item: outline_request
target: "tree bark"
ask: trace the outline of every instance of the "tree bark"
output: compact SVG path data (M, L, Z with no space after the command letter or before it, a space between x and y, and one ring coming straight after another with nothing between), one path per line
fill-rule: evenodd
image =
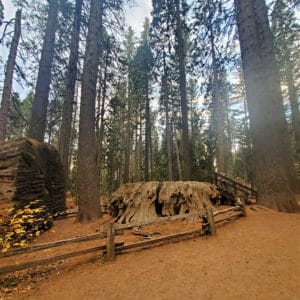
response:
M44 38L43 46L39 65L39 69L37 81L35 91L34 101L33 102L28 136L37 140L41 142L44 141L44 137L46 128L47 114L48 102L51 80L51 72L54 56L55 36L57 25L58 0L49 0L49 6L47 22Z
M99 195L98 178L96 155L95 116L96 88L98 71L100 48L103 37L101 27L102 27L103 5L104 0L91 0L90 12L87 41L85 53L83 72L80 111L79 137L78 148L78 195L79 199L78 212L78 221L89 221L97 218L101 216Z
M164 72L162 80L162 86L163 94L162 92L163 101L165 108L166 129L167 152L168 168L168 179L169 181L173 181L173 174L172 153L172 133L170 124L169 107L169 97L168 84L167 79L168 81L168 75L167 68L165 60L165 54L164 57Z
M108 69L108 65L109 55L110 49L108 48L107 50L104 69L104 74L102 92L99 96L101 100L99 113L100 115L100 124L98 132L97 140L98 148L97 159L98 163L99 175L99 184L101 188L102 182L102 176L103 156L103 148L104 128L104 123L105 105L106 97L107 85Z
M68 66L66 83L62 116L62 121L58 144L58 149L61 156L62 161L64 169L66 180L68 179L70 166L69 167L70 144L71 140L72 120L73 109L75 90L77 71L79 43L80 36L81 16L82 4L83 6L83 0L76 0L74 15L72 36L71 40L70 49L70 54Z
M214 117L213 121L215 122L214 127L215 127L216 143L216 156L217 168L218 172L222 172L227 174L227 170L225 154L226 153L225 132L224 134L225 128L225 109L221 97L221 92L219 82L219 77L216 58L214 39L213 32L210 28L210 39L212 56L213 84L213 93L212 91L213 105Z
M145 173L144 171L145 176L145 180L146 182L150 180L150 175L149 168L150 170L151 146L151 128L150 109L149 89L149 82L148 75L147 73L146 87L145 85L146 90L145 109L146 124L145 127Z
M296 157L299 162L300 160L300 114L298 100L297 94L297 90L295 84L294 76L293 75L291 63L289 58L287 58L286 61L285 70L286 80L288 88L288 92L289 100L291 108L292 124L292 128L294 133L295 143Z
M182 181L183 179L182 171L182 167L180 158L180 154L179 150L177 134L176 133L176 129L174 129L174 137L175 141L174 139L176 153L176 157L178 172L178 177L179 181Z
M255 177L258 194L258 202L266 206L280 211L295 212L298 208L295 198L294 191L295 169L293 163L289 137L287 126L284 114L282 97L280 87L280 79L273 48L273 41L268 21L266 3L262 0L235 0L235 4L238 26L242 59L250 121L250 130L253 144L255 171Z
M191 155L189 139L188 122L188 111L187 98L186 81L185 58L184 42L183 38L182 27L182 23L180 9L180 0L176 0L175 4L176 8L176 14L177 44L178 42L177 48L179 63L179 76L181 104L182 122L182 136L183 158L183 180L191 180Z
M7 122L12 88L13 76L16 60L17 50L18 52L18 46L21 34L21 10L17 10L15 17L14 33L11 45L5 72L5 76L3 90L1 105L0 112L0 141L4 141L6 137Z

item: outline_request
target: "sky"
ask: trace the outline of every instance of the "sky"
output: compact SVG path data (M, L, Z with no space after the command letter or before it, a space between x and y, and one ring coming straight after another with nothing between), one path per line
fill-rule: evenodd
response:
M152 0L134 0L134 3L129 6L126 7L126 19L127 25L132 27L135 32L138 33L142 31L142 26L144 22L145 17L150 17L150 13L152 4ZM11 0L2 0L4 7L5 11L4 12L6 21L8 19L9 19L13 18L15 11L15 9L13 5Z
M131 5L127 5L125 9L126 15L126 24L125 28L131 26L136 34L136 36L140 36L139 35L143 29L143 24L146 17L150 17L151 8L152 4L152 0L133 0ZM2 0L4 7L4 16L5 20L9 20L14 18L15 12L15 8L11 0ZM6 61L8 54L8 49L0 45L0 54L3 60ZM16 82L14 82L14 89L18 92L23 96L24 92L20 88ZM3 80L2 76L0 74L0 80Z
M127 7L126 10L126 19L127 25L132 27L134 31L138 34L139 33L143 30L143 24L146 16L150 18L150 14L151 10L152 2L151 0L135 0L135 5L131 8Z
M7 20L13 18L15 11L15 9L13 5L11 0L2 0L2 2L4 6L4 16L5 20Z

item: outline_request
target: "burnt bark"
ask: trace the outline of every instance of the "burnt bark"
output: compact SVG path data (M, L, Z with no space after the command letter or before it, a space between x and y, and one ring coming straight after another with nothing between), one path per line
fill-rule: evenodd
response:
M62 121L59 139L58 146L59 153L60 153L64 169L66 180L69 176L69 161L71 137L73 107L74 101L77 72L78 56L80 34L81 18L81 9L82 11L83 0L76 0L74 15L72 35L70 47L70 54L68 66L66 83L62 116Z
M95 113L96 91L98 68L100 57L100 48L103 37L102 32L103 0L91 0L90 12L87 41L85 53L83 72L81 97L80 114L78 153L78 192L79 202L78 221L89 221L97 218L101 216L99 195L97 165L96 156Z
M54 56L55 36L57 25L58 0L49 0L49 6L47 22L44 38L42 51L40 60L39 64L39 68L33 103L32 107L31 118L29 128L29 132L28 136L42 142L44 138L46 127L47 115L47 111L49 99L49 95L51 80L51 72Z
M258 202L266 206L280 211L295 212L298 208L295 198L294 192L295 170L293 162L287 125L284 113L282 97L280 87L280 78L273 47L273 42L268 20L266 4L264 0L235 0L235 4L240 42L241 52L250 122L250 132L253 143L253 150L255 170L255 177L258 194Z
M5 77L4 81L2 98L0 112L0 141L4 141L6 137L7 122L11 96L13 77L14 70L16 62L16 57L18 49L18 46L21 34L21 10L17 10L15 17L14 33L11 45L5 72Z

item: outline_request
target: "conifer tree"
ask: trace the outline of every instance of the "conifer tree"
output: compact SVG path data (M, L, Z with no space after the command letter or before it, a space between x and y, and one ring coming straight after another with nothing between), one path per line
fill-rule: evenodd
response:
M33 138L39 141L44 141L45 132L46 130L47 112L51 79L51 73L53 61L54 54L55 40L55 35L57 27L58 0L49 0L48 14L46 28L44 34L43 48L41 53L41 57L39 63L39 68L37 80L35 90L35 94L32 109L29 131L29 137Z
M295 173L286 122L284 114L280 84L280 78L275 56L271 31L269 26L266 3L261 0L235 0L235 4L241 51L248 107L249 107L250 127L251 137L253 142L255 177L258 194L258 202L269 207L280 211L295 212L298 208L295 198L294 190L295 186Z

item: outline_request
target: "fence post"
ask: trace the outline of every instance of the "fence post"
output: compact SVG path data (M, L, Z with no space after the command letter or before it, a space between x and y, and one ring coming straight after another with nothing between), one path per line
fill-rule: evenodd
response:
M114 222L109 222L107 226L107 242L106 246L107 250L107 261L114 261L115 259L115 231Z
M237 198L237 203L241 210L242 214L242 216L247 216L246 206L244 200L239 198Z
M217 235L216 234L216 228L214 220L212 208L207 207L206 209L207 219L209 226L209 233L213 236Z

